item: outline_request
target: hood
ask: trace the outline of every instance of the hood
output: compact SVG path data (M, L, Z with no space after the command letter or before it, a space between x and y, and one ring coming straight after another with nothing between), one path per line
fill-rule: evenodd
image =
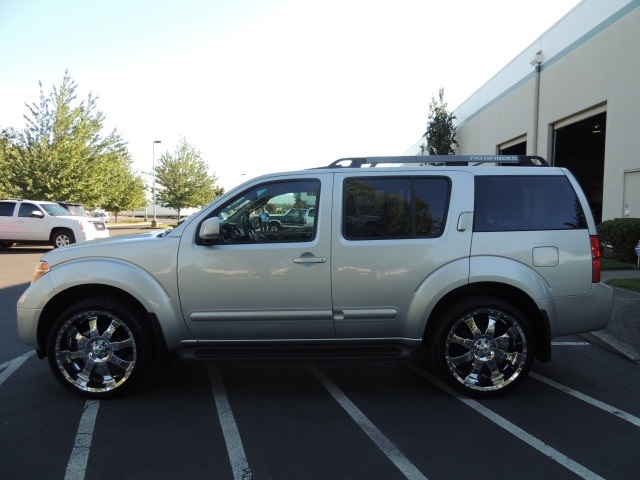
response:
M164 240L168 238L161 235L168 230L153 230L148 232L128 234L74 243L48 252L43 255L42 260L47 261L51 266L76 259L91 257L124 258L130 256L135 258L136 252L148 251L154 248L148 244Z

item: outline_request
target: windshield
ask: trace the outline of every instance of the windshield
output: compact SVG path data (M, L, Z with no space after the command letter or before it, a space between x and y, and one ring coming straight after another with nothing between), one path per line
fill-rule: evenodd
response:
M73 214L70 211L63 207L58 204L42 204L40 205L50 216L68 216Z

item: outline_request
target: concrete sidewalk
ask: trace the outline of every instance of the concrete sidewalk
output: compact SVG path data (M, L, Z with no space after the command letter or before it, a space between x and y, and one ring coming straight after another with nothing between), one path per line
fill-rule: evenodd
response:
M610 322L606 329L581 335L591 341L616 352L628 359L640 364L640 293L617 287L614 287L614 304ZM610 279L621 278L640 278L640 270L608 270L602 272L602 283Z

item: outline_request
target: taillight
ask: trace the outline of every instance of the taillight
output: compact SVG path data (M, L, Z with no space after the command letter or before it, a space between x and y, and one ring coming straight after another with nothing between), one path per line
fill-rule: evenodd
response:
M590 236L591 244L592 266L592 283L599 283L601 278L601 263L600 259L601 255L599 240L597 236Z

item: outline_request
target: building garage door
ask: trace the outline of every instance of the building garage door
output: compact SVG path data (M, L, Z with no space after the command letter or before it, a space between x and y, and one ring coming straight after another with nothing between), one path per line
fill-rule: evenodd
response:
M574 175L582 187L588 199L596 224L600 224L602 217L602 207L606 129L606 114L605 105L598 108L558 123L554 125L553 150L552 164L555 166L568 168Z

